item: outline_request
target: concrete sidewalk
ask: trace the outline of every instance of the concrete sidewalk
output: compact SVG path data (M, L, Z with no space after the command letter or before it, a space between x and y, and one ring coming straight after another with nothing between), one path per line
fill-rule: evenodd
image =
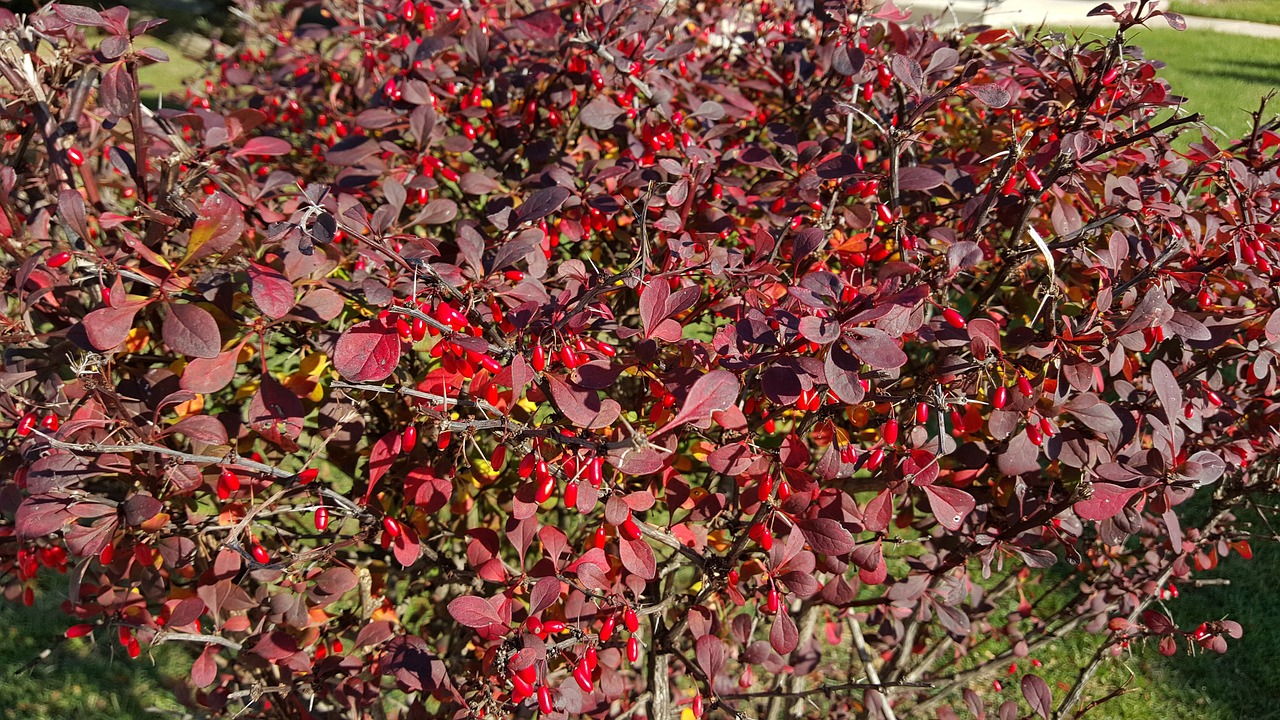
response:
M1100 4L1103 0L1005 0L986 2L981 0L899 0L895 3L900 9L912 11L912 19L919 19L927 15L934 17L945 27L960 24L986 24L1003 27L1023 27L1043 24L1078 27L1093 26L1103 27L1114 26L1111 16L1088 17L1089 11ZM1185 16L1188 29L1207 30L1265 38L1280 39L1280 25L1274 25L1244 21ZM1153 29L1168 27L1162 18L1155 18L1147 23ZM1112 0L1113 6L1122 7L1125 0Z

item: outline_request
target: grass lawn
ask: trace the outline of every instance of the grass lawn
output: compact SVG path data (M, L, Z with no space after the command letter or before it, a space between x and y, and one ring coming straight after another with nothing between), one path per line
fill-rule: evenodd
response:
M1131 37L1131 42L1142 47L1146 57L1159 59L1168 65L1160 74L1169 81L1175 94L1187 98L1186 110L1203 113L1207 122L1226 134L1215 136L1219 140L1242 135L1250 127L1249 111L1256 110L1259 98L1271 91L1280 89L1280 41L1198 30L1179 32L1168 29L1153 29L1136 32ZM1092 28L1081 28L1068 33L1089 39L1098 37L1103 30ZM1280 98L1270 106L1270 114L1280 113ZM1280 0L1267 1L1280 15ZM1188 133L1184 138L1199 137Z
M1231 585L1195 588L1183 583L1179 599L1166 602L1162 608L1182 629L1191 630L1205 620L1232 619L1244 625L1244 636L1238 641L1229 640L1230 651L1223 656L1198 650L1190 656L1183 645L1174 657L1162 657L1152 641L1132 646L1131 653L1105 661L1087 689L1080 707L1122 685L1131 691L1092 711L1088 716L1116 720L1280 720L1280 673L1280 625L1273 620L1280 612L1280 599L1275 596L1271 579L1280 567L1280 547L1258 545L1254 559L1248 562L1234 555L1213 570L1195 574L1197 578L1219 578L1229 580ZM1045 664L1041 672L1052 688L1056 708L1081 667L1089 662L1102 637L1079 632L1036 656ZM1018 682L1020 675L1002 679L1004 689L998 700L1021 699ZM991 701L997 698L989 685L982 688ZM1019 673L1027 669L1025 661L1019 663Z
M173 644L146 648L137 660L130 660L116 641L113 631L97 630L96 643L88 637L67 641L61 635L75 621L60 611L57 590L65 591L65 578L59 575L40 596L32 609L0 600L0 711L0 717L28 720L130 720L150 716L152 708L173 713L181 709L166 686L167 680L188 674L192 660ZM51 654L19 674L21 668L51 647Z
M1250 21L1263 23L1280 24L1280 3L1275 0L1172 0L1169 9L1178 13L1208 17Z
M203 63L187 58L180 49L163 41L148 37L144 37L136 41L140 47L157 47L169 55L169 62L147 66L139 70L139 81L143 85L142 94L149 107L155 107L155 99L160 94L174 94L181 95L186 86L186 81L204 75Z

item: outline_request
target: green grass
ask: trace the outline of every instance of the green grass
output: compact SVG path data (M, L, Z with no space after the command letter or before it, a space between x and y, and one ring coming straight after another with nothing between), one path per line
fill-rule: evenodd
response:
M150 65L139 70L139 81L143 86L143 94L150 106L154 107L157 94L181 94L187 85L187 81L193 78L202 77L205 73L203 63L187 58L179 48L155 38L145 37L135 41L140 47L157 47L169 55L169 62Z
M0 599L0 717L28 720L131 720L148 716L153 708L171 713L181 710L167 684L189 672L191 660L174 644L145 648L137 660L128 659L111 631L96 631L96 645L89 637L67 641L61 635L75 621L61 612L56 590L66 588L61 576L52 588L38 596L36 605L30 609ZM23 672L18 671L50 647L52 652Z
M1263 23L1280 24L1280 3L1275 0L1172 0L1169 9L1175 12L1187 15L1249 21Z
M1170 82L1174 94L1186 98L1185 110L1203 114L1208 124L1221 130L1224 135L1213 135L1219 141L1243 135L1250 127L1249 111L1257 110L1259 99L1267 93L1280 87L1280 41L1200 30L1178 32L1168 29L1154 29L1132 33L1129 42L1142 48L1145 57L1156 59L1168 64L1159 74ZM1069 36L1080 35L1086 39L1099 38L1101 30L1090 28L1065 30ZM1183 144L1200 136L1189 130L1184 136ZM1270 106L1270 114L1280 112L1280 101ZM1275 5L1280 12L1280 0Z
M1223 656L1199 650L1189 654L1182 643L1176 656L1164 657L1157 652L1154 641L1135 642L1127 653L1105 659L1076 709L1123 686L1128 692L1089 713L1088 717L1121 720L1280 720L1280 673L1280 625L1273 620L1280 612L1280 599L1273 590L1273 579L1280 570L1280 546L1257 543L1253 560L1246 561L1234 553L1213 570L1195 573L1197 579L1223 579L1230 583L1197 588L1188 582L1179 582L1180 597L1157 606L1185 630L1192 630L1201 622L1230 618L1244 625L1244 636L1239 640L1228 640L1229 652ZM1050 684L1056 708L1104 637L1079 631L1032 655L1044 665L1034 670L1028 658L1018 660L1016 674L999 673L1003 691L996 694L989 679L972 686L984 696L990 708L1012 698L1022 702L1019 684L1022 673L1032 669ZM989 642L976 657L966 658L961 667L968 668L1005 650L1008 646ZM1063 569L1057 566L1048 571L1047 585L1057 581ZM1046 614L1061 603L1051 599L1044 606ZM1012 610L1017 597L1007 599L1008 610Z

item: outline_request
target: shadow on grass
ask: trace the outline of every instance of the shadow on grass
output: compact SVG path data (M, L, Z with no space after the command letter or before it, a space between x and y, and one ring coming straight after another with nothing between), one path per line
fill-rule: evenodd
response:
M1160 656L1152 639L1135 645L1131 655L1107 660L1086 693L1086 699L1100 697L1129 681L1130 671L1137 677L1128 686L1134 691L1091 712L1089 717L1123 720L1280 720L1280 621L1280 597L1276 592L1276 578L1280 576L1280 546L1259 542L1250 561L1234 553L1213 569L1194 573L1192 579L1226 580L1229 584L1194 587L1192 582L1179 583L1180 597L1155 606L1172 617L1177 626L1191 632L1201 622L1224 619L1236 620L1245 628L1241 640L1228 640L1229 651L1223 656L1196 647L1191 654L1183 643L1174 657ZM1065 665L1086 663L1102 638L1077 632L1052 654ZM1068 682L1074 681L1074 669L1068 676ZM1059 688L1055 688L1055 699L1060 699Z
M170 644L144 650L138 659L130 660L116 641L114 631L98 630L92 639L63 640L63 631L75 621L59 610L57 592L44 592L31 609L0 600L0 717L28 720L121 720L152 717L157 710L170 717L181 711L170 690L171 681L188 673L191 661L180 648ZM21 670L47 649L53 649L48 656Z

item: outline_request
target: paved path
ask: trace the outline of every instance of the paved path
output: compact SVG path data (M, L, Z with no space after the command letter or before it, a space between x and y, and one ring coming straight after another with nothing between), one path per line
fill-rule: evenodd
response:
M1037 26L1041 24L1081 26L1115 26L1110 16L1088 17L1087 13L1103 0L1007 0L985 3L981 0L898 0L896 4L902 9L912 9L914 19L928 14L940 19L945 25L979 23L1010 27ZM1243 21L1186 16L1188 29L1208 30L1266 38L1280 39L1280 26ZM1156 18L1147 24L1155 29L1166 25L1162 19ZM1124 0L1112 0L1113 6L1122 7Z

